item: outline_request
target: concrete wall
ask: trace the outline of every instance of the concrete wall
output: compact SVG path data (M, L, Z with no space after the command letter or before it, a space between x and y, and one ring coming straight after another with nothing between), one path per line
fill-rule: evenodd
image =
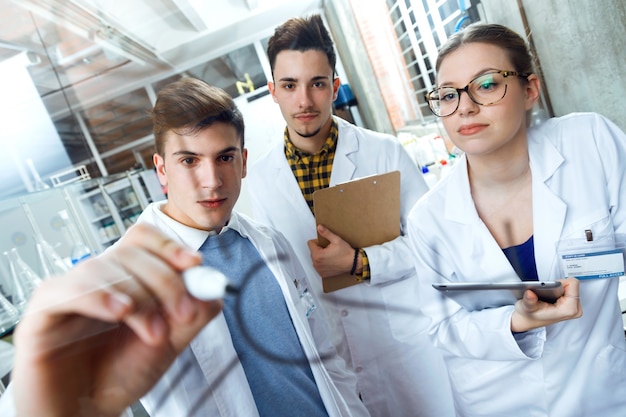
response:
M349 83L358 102L358 109L361 115L365 127L381 132L394 133L393 127L386 108L382 99L382 93L376 80L376 76L368 56L367 51L353 15L349 0L334 0L325 2L324 8L325 16L334 39L337 52L343 62L345 71L348 79L341 81Z
M593 111L605 115L626 131L626 114L625 110L626 74L623 69L626 65L626 1L620 0L482 0L486 22L504 24L524 35L524 15L527 22L543 76L546 95L556 116L579 111Z

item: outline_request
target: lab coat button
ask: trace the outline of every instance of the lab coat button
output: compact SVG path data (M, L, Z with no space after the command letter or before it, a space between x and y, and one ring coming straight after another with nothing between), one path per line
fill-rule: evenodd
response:
M349 315L347 314L349 314L347 310L342 310L341 313L342 316L345 317Z
M355 368L355 370L358 374L359 373L363 371L363 368L360 366L359 366Z

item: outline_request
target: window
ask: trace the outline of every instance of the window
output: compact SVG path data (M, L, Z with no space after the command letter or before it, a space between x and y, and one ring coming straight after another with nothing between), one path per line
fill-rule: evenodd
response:
M462 16L458 0L387 0L389 12L402 53L406 69L413 87L416 100L419 105L419 110L424 118L432 118L433 116L423 98L424 94L434 87L435 71L434 66L439 48L455 30L457 24Z

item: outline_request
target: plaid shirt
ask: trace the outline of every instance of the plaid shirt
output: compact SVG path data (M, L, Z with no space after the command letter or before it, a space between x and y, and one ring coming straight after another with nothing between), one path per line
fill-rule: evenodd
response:
M303 195L311 211L314 213L313 200L313 193L320 189L327 188L330 183L330 179L337 143L338 131L336 122L333 120L331 125L330 134L323 145L320 151L312 155L302 151L295 147L289 138L288 128L285 128L284 138L285 144L285 155L295 177L301 189Z
M313 193L318 190L329 187L334 158L337 145L338 133L338 129L337 122L333 119L331 124L330 133L319 152L312 155L296 148L290 140L288 129L285 127L284 138L284 150L287 161L299 185L303 195L312 213L314 214ZM369 279L370 275L369 263L365 251L360 249L362 259L363 271L359 278L363 280Z

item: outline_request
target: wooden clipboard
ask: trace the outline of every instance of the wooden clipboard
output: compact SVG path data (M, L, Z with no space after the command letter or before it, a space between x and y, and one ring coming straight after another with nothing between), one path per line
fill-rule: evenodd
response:
M394 239L400 235L400 171L393 171L388 173L361 178L316 191L313 196L316 224L322 224L334 233L338 235L355 248L362 248L387 242ZM356 277L348 274L344 274L332 277L323 278L323 289L325 293L333 291L360 283ZM327 246L329 242L318 234L318 243L323 247Z

